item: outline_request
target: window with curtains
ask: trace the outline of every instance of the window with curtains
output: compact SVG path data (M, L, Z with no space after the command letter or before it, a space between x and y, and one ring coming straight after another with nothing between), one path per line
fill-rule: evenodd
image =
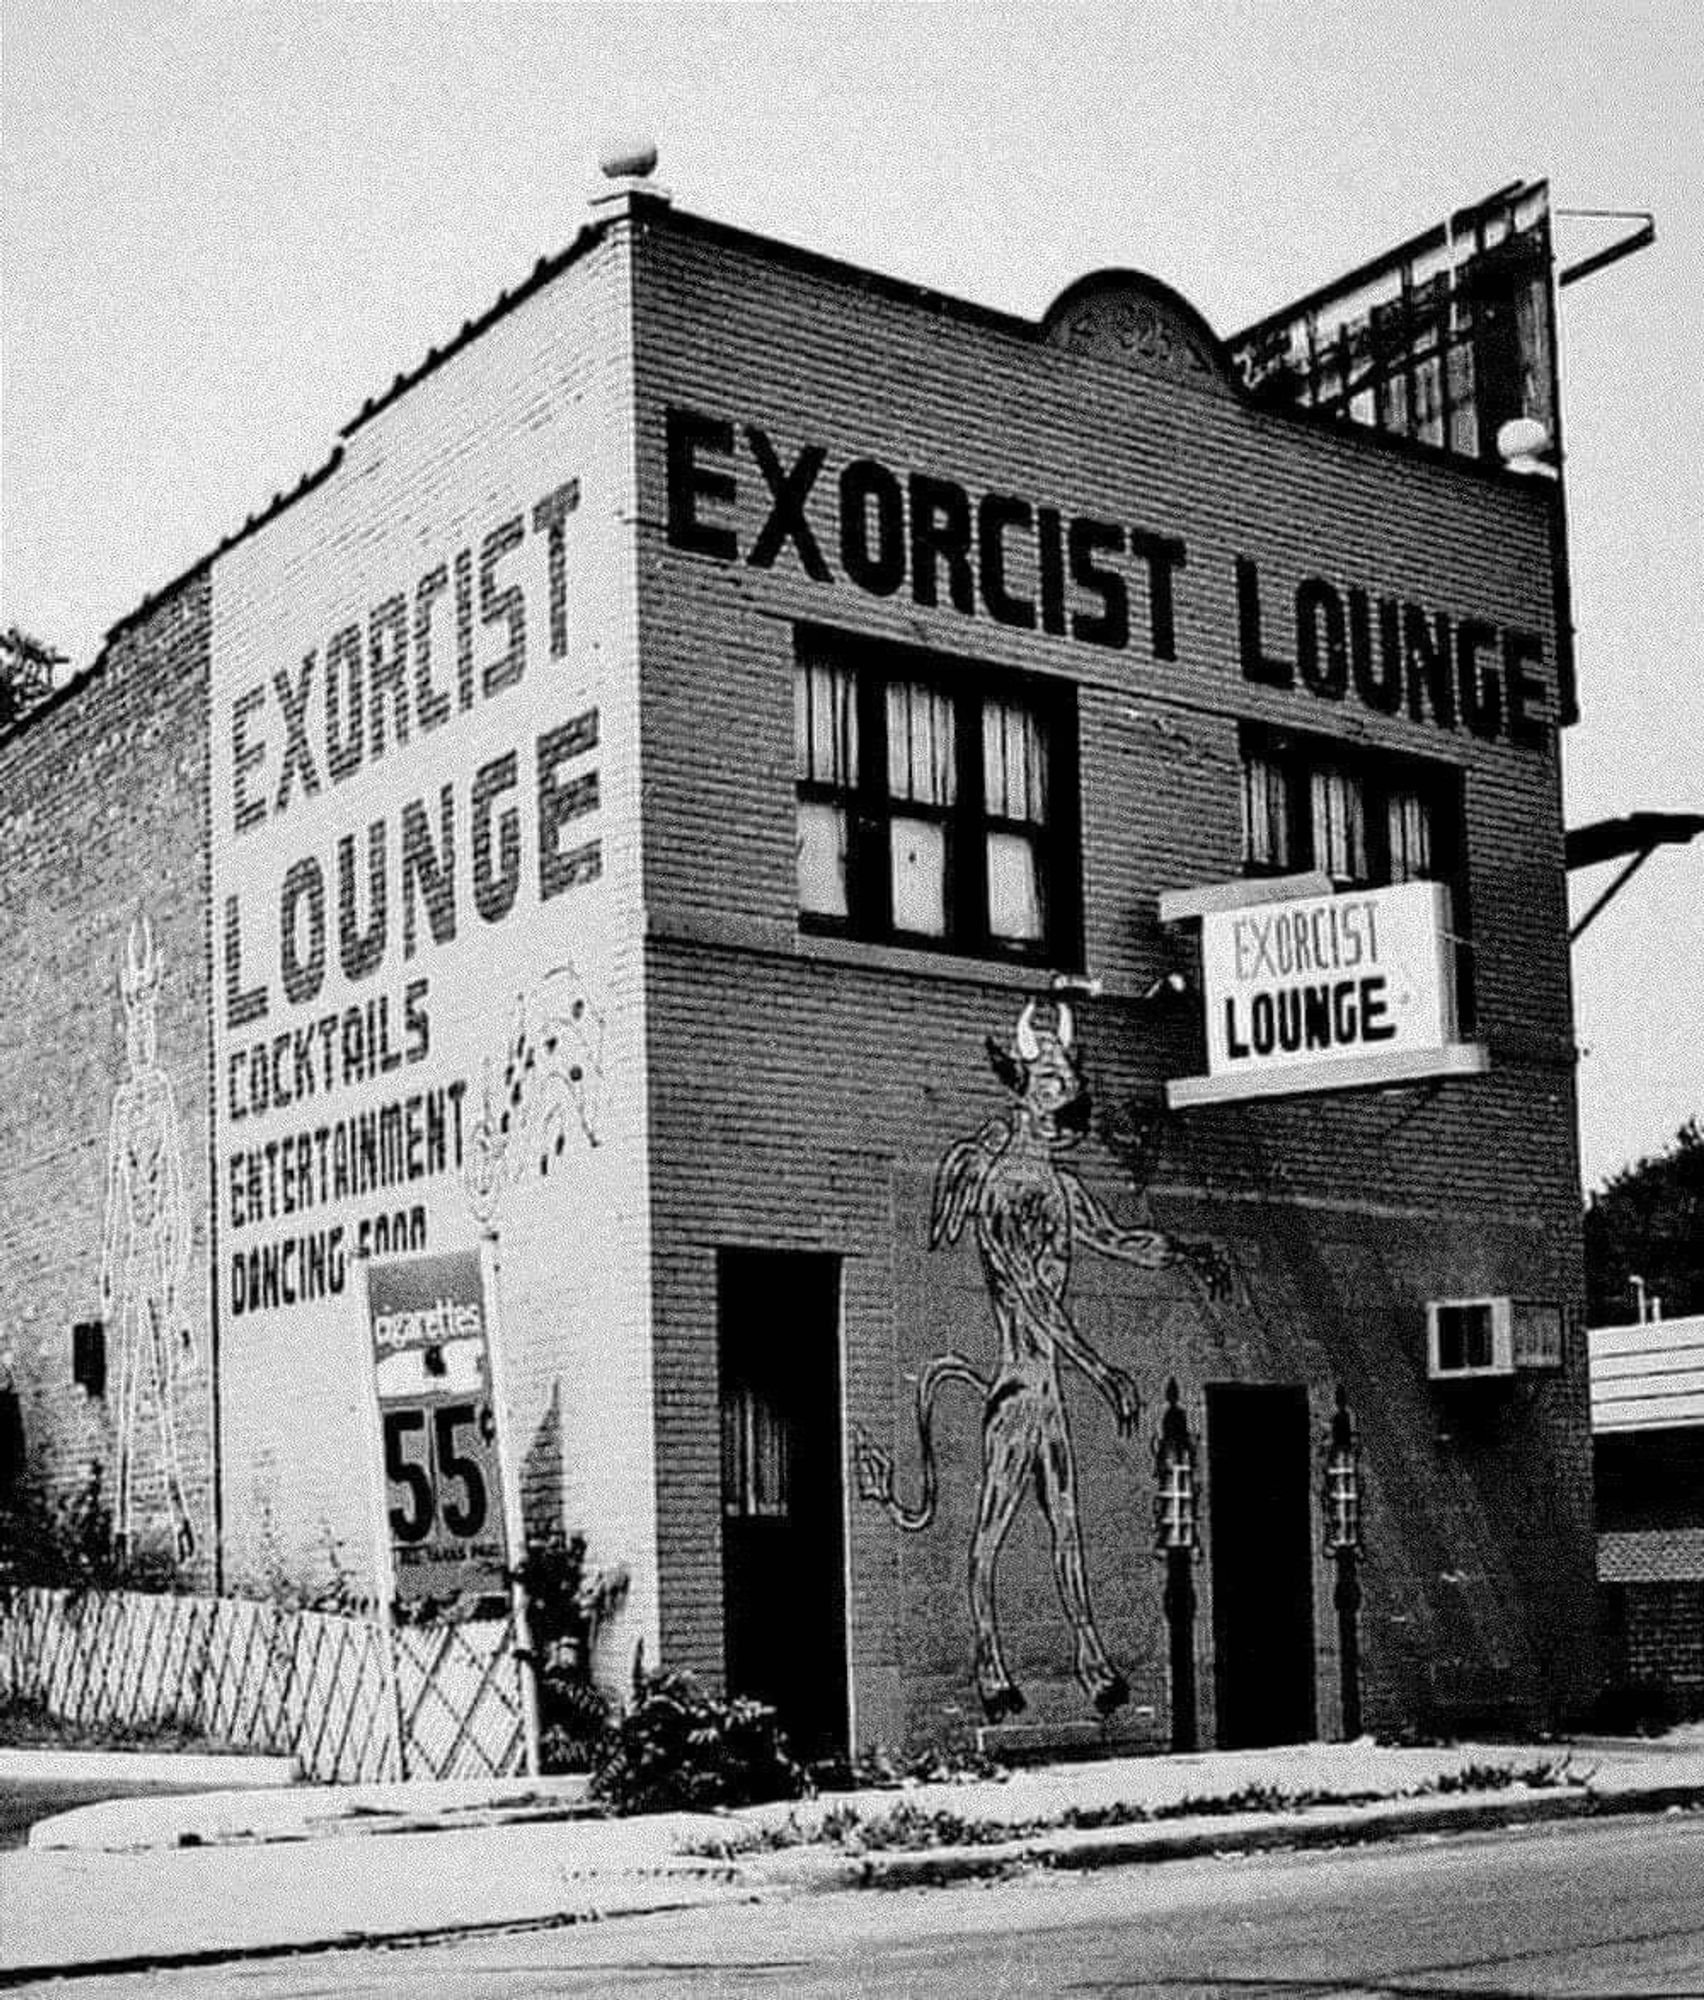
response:
M1373 887L1422 880L1448 884L1458 947L1467 945L1469 917L1464 856L1462 779L1455 766L1372 751L1328 739L1245 724L1241 732L1243 872L1253 875L1280 875L1320 871L1340 887ZM1472 1004L1469 951L1458 948L1458 1009L1464 1029L1470 1024Z
M968 953L1060 963L1074 959L1078 948L1074 709L1068 689L845 635L806 630L799 634L795 671L798 895L802 926L812 931Z
M724 1513L742 1518L784 1518L789 1514L792 1476L790 1431L786 1411L771 1389L749 1380L724 1382L721 1403L722 1487Z
M1453 767L1376 753L1328 740L1245 725L1242 735L1242 804L1244 869L1249 874L1286 874L1318 870L1344 886L1374 886L1418 880L1454 881L1460 859L1461 779Z

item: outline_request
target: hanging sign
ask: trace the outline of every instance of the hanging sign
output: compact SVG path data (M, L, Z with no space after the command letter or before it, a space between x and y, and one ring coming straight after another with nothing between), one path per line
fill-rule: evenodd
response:
M364 1265L383 1472L385 1532L398 1603L506 1592L509 1561L488 1310L479 1255L468 1251Z
M1430 1076L1480 1073L1487 1065L1483 1049L1457 1041L1453 945L1449 929L1447 889L1439 883L1415 882L1393 886L1201 908L1201 956L1208 1076L1175 1080L1166 1087L1173 1107L1241 1098L1394 1083Z

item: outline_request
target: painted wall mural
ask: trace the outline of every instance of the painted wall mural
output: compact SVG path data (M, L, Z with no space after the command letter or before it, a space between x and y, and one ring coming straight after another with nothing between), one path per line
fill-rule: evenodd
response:
M114 1092L110 1116L100 1288L102 1316L116 1337L114 1533L121 1551L132 1550L135 1533L134 1479L144 1378L156 1411L159 1455L176 1555L187 1561L197 1544L185 1491L173 1406L179 1371L198 1360L193 1329L183 1309L192 1235L177 1107L171 1080L157 1061L157 1003L163 963L146 916L137 917L126 940L119 981L125 1016L127 1075Z
M896 1496L894 1455L855 1425L853 1451L860 1495L884 1508L902 1531L921 1532L935 1519L937 1483L933 1427L936 1396L949 1381L969 1387L981 1400L981 1479L968 1557L975 1682L984 1713L991 1722L1016 1716L1027 1706L1003 1656L997 1613L995 1566L1025 1494L1033 1494L1049 1532L1054 1582L1071 1634L1074 1674L1097 1714L1108 1715L1129 1700L1129 1685L1107 1654L1090 1605L1079 1516L1077 1464L1059 1366L1063 1359L1087 1377L1112 1411L1121 1437L1135 1433L1141 1407L1136 1382L1081 1333L1066 1302L1077 1245L1149 1272L1180 1265L1214 1298L1230 1291L1230 1265L1218 1244L1178 1240L1152 1228L1121 1224L1063 1160L1088 1133L1093 1100L1084 1080L1070 1005L1058 1002L1046 1021L1034 1001L1022 1010L1010 1050L987 1038L989 1062L1012 1099L1010 1107L949 1148L935 1171L930 1249L955 1245L968 1226L979 1255L997 1336L997 1356L991 1372L951 1349L932 1358L917 1375L915 1408L921 1460L921 1499L909 1508Z
M506 1289L518 1405L547 1397L542 1356L555 1331L522 1267L541 1204L519 1198L520 1164L556 1147L543 1110L535 1148L509 1092L542 1085L550 1054L535 989L571 953L582 971L625 923L614 857L632 855L630 685L606 674L628 620L622 589L632 516L612 405L599 387L586 302L570 289L496 331L496 367L475 367L435 428L388 407L311 492L220 555L213 578L210 689L211 888L214 931L212 1170L221 1342L221 1442L226 1464L239 1468L270 1448L287 1471L277 1496L277 1543L309 1588L326 1534L364 1551L368 1508L346 1469L364 1449L362 1265L469 1251L497 1211L515 1249ZM561 1039L565 1150L598 1121L595 1062ZM241 1508L227 1515L226 1576L259 1582L271 1558ZM541 1186L558 1207L556 1158Z
M571 962L546 973L531 992L517 996L499 1087L494 1081L495 1063L489 1056L481 1064L481 1102L470 1133L465 1178L470 1206L481 1228L494 1224L504 1187L530 1166L546 1178L564 1153L571 1131L577 1128L588 1148L598 1147L604 1081L604 1017Z

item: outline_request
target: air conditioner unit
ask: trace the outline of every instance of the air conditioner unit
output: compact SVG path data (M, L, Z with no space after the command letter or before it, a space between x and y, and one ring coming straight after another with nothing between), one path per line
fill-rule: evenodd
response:
M1506 1297L1430 1301L1428 1305L1428 1375L1435 1381L1457 1381L1509 1376L1514 1370L1512 1301Z

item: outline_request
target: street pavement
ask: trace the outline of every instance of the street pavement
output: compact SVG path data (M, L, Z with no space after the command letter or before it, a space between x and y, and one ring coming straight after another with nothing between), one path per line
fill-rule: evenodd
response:
M1054 1994L1144 2000L1406 2000L1696 2000L1704 1991L1704 1814L1679 1812L1549 1824L1322 1852L1239 1855L1082 1874L1037 1869L992 1888L976 1883L881 1895L847 1892L631 1917L623 1922L464 1935L413 1948L369 1947L251 1961L77 1977L76 2000L336 2000L524 2000L524 1996L636 2000L839 2000L862 1993L973 2000Z
M1704 1806L1704 1726L1660 1740L1392 1749L1361 1743L1046 1766L992 1781L859 1793L741 1813L591 1818L575 1780L353 1788L298 1787L110 1801L36 1825L28 1850L0 1856L0 1982L55 1972L204 1963L347 1943L436 1937L460 1931L557 1926L612 1916L795 1897L811 1890L932 1883L1274 1847L1347 1843L1617 1812ZM871 1826L896 1813L954 1815L960 1839L918 1851L889 1846L877 1834L835 1845L819 1839L827 1812ZM1493 1790L1472 1789L1475 1769L1514 1779Z

